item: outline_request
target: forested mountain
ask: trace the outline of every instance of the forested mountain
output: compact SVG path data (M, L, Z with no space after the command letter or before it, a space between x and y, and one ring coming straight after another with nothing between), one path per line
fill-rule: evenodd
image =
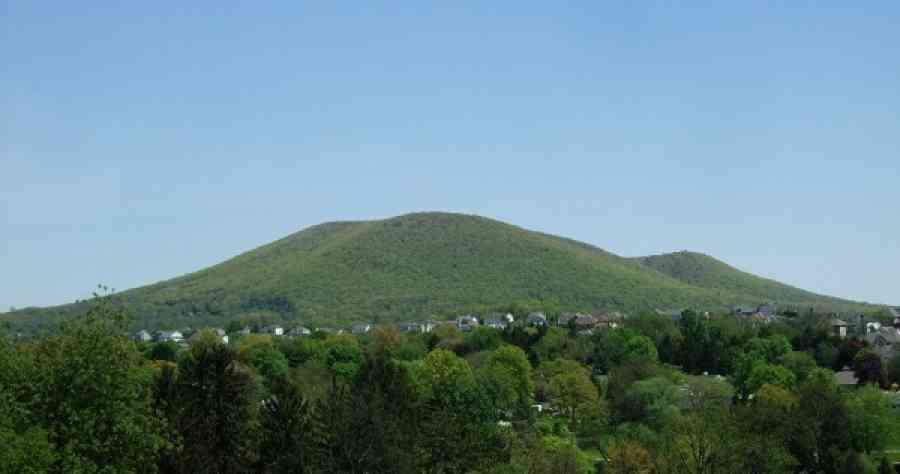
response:
M416 213L378 221L328 223L314 226L201 271L120 293L113 298L126 304L136 316L138 325L153 327L222 324L232 319L263 316L315 324L337 325L372 319L383 321L445 316L464 311L485 311L513 304L548 310L618 310L631 311L691 307L722 311L732 305L775 301L781 305L850 311L866 309L862 304L811 293L739 271L708 256L686 252L635 259L623 258L585 243L531 231L483 217L444 213ZM42 309L32 308L4 315L11 322L31 326L48 323L58 317L83 311L84 303Z

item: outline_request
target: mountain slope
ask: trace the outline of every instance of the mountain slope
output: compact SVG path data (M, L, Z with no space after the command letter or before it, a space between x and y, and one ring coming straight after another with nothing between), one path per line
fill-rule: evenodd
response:
M584 243L531 231L482 217L441 213L419 213L379 221L330 223L314 226L204 270L115 295L137 315L139 325L150 327L219 324L231 319L263 314L314 324L343 324L366 319L394 320L452 314L463 311L482 311L501 305L520 302L553 310L618 309L628 311L691 306L722 310L730 305L784 300L793 304L856 307L855 303L817 295L742 273L711 258L651 257L629 260ZM46 321L48 315L63 315L81 311L84 304L18 312L11 317L20 321Z
M692 286L703 288L720 294L735 298L745 297L748 303L769 300L778 302L784 305L830 304L839 307L846 305L847 301L814 293L741 271L710 256L700 253L683 251L665 254L634 258L633 260L641 265Z

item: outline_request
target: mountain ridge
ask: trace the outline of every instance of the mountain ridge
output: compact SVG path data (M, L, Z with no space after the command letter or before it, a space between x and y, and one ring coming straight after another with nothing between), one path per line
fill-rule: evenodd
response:
M138 325L151 327L219 324L239 318L264 317L315 324L334 325L366 320L385 321L445 316L468 311L482 312L505 305L517 304L554 310L619 310L632 312L660 308L696 307L724 311L730 306L775 301L782 305L857 312L868 308L866 304L817 294L744 272L710 256L695 252L680 252L642 257L625 258L587 243L527 229L477 215L425 211L372 221L338 221L314 225L211 266L164 281L124 291L112 297L134 311ZM3 315L5 320L39 325L83 311L85 302L48 308L31 308Z

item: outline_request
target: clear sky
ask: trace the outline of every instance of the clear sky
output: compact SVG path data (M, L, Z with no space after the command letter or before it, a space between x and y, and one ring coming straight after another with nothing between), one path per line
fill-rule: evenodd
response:
M626 257L686 249L708 253L739 268L818 292L874 302L900 302L900 2L697 2L506 2L240 2L0 2L0 308L58 304L85 297L99 282L121 290L195 271L310 225L333 220L382 218L414 211L438 210L474 213L589 242Z

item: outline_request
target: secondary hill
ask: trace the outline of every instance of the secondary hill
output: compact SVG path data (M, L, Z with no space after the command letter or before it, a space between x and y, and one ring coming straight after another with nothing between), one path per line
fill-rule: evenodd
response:
M771 301L791 306L814 306L819 307L828 306L838 309L847 309L849 301L817 294L772 280L741 271L708 255L694 252L683 251L665 254L634 258L633 260L645 267L654 270L692 286L699 287L730 298L746 298L745 304L751 304L761 301Z
M465 311L483 311L515 303L553 310L622 310L631 312L656 308L696 307L721 311L732 305L775 301L783 304L850 309L864 308L861 304L819 295L744 273L704 255L683 253L633 259L622 258L588 244L531 231L483 217L443 213L417 213L379 221L330 223L314 226L211 267L184 276L117 294L114 298L125 304L136 316L140 327L223 325L229 320L262 315L320 325L339 325L373 319L385 321L450 315ZM8 318L31 326L84 310L85 303L42 309L29 309L10 314Z

